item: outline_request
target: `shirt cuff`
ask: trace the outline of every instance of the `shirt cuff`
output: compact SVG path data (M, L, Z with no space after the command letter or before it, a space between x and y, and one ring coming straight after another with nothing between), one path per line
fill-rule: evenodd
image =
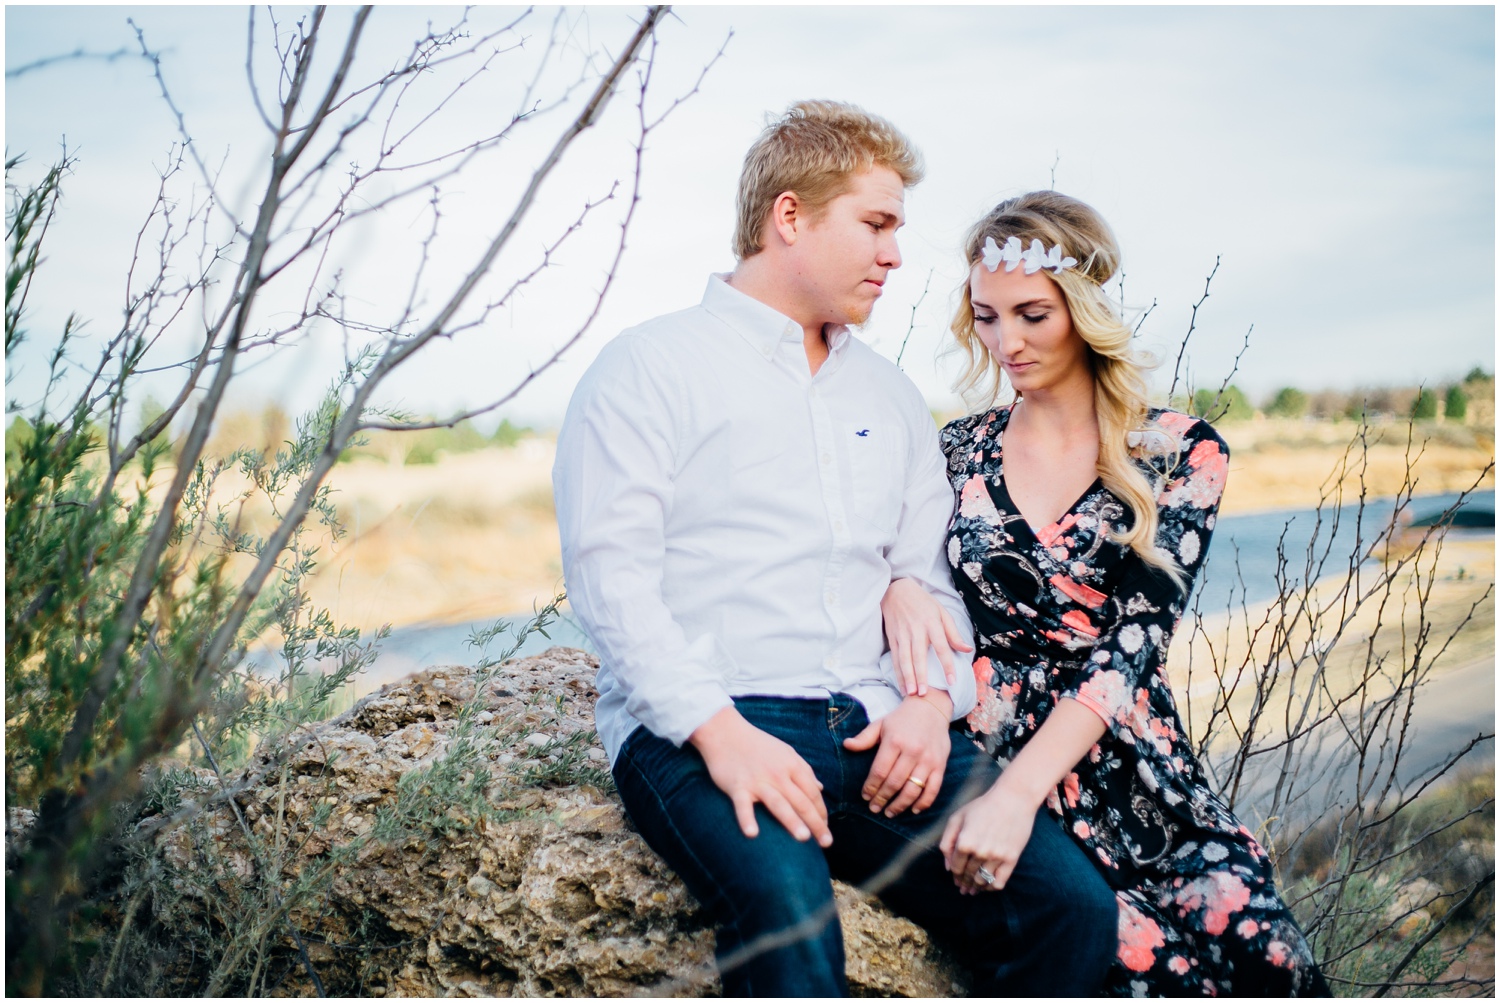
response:
M695 730L724 708L734 705L727 688L720 681L712 679L697 679L689 681L679 681L670 687L642 695L637 693L627 700L626 710L655 734L680 747L687 741Z
M957 721L970 713L975 705L975 690L970 656L965 653L954 652L954 668L957 679L954 685L949 685L941 662L935 652L929 649L927 656L927 679L929 687L947 692L953 704L953 710L950 720ZM901 688L893 657L889 651L881 655L880 668L883 675L903 698L907 695Z
M928 650L928 681L930 687L943 690L948 693L953 705L951 720L956 721L968 715L975 705L975 688L973 681L972 658L966 653L953 652L954 671L956 680L952 686L948 683L942 664L935 652Z

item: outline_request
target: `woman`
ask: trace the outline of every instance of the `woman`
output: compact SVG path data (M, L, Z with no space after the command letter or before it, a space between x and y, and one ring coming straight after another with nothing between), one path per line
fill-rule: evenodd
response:
M968 719L969 731L1005 769L993 788L952 815L940 843L956 882L971 894L1002 887L1029 836L1037 807L1046 802L1116 890L1120 914L1120 950L1107 989L1120 995L1328 995L1303 934L1274 890L1268 854L1210 789L1178 717L1163 665L1167 647L1208 546L1227 472L1227 448L1206 421L1148 406L1144 368L1131 347L1132 334L1102 290L1118 268L1118 249L1109 228L1088 205L1054 192L1035 192L1001 203L974 227L966 243L971 272L952 328L970 360L962 387L985 386L993 403L1005 377L1015 390L1015 402L950 422L940 436L958 501L946 545L953 576L975 623L979 703ZM893 650L910 649L915 630L938 622L926 599L897 582L884 603Z

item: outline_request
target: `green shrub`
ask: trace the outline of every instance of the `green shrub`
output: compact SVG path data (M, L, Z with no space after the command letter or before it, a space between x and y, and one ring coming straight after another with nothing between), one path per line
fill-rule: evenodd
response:
M1299 418L1306 414L1309 402L1307 394L1300 390L1290 387L1284 387L1277 392L1265 409L1266 415L1276 417Z
M1430 420L1437 418L1438 400L1435 390L1425 387L1421 387L1412 405L1410 416L1416 420Z
M501 421L490 438L490 442L503 448L509 448L514 446L523 439L533 434L532 428L513 425L507 417Z
M1453 420L1461 420L1466 417L1468 406L1468 397L1461 384L1449 387L1445 395L1443 409L1444 417Z
M7 991L12 995L269 994L290 951L321 995L323 988L292 917L317 899L326 868L285 869L295 848L251 834L234 797L233 770L253 757L257 769L278 770L289 736L336 705L342 686L373 657L372 643L311 604L304 584L321 559L309 519L338 540L342 532L326 478L339 458L378 430L416 431L411 417L383 404L390 380L427 348L475 328L527 281L550 262L508 279L495 265L534 208L524 197L457 272L434 268L443 192L461 164L497 146L489 126L450 112L450 124L473 133L448 150L430 131L411 138L483 72L506 73L495 53L521 49L518 24L477 31L465 13L387 54L363 51L389 34L365 31L370 7L249 23L250 76L282 82L260 117L272 133L270 144L251 142L241 216L226 209L181 115L133 254L120 264L129 309L80 359L74 316L51 334L40 404L8 404L6 491L6 807L31 814L6 856ZM512 81L523 96L559 73L556 60L575 60L589 92L532 173L534 192L600 116L614 90L650 76L633 74L667 8L647 9L615 56L556 40ZM31 185L12 180L20 159L7 157L6 360L26 339L26 303L72 157ZM342 270L322 267L352 251L353 219L409 208L432 216L392 258L416 263L405 309L351 301ZM274 408L247 423L226 411L251 368L320 340L331 319L344 337L323 398L294 425ZM182 811L230 810L253 857L235 866L200 841L199 884L176 882L153 834L135 828L145 807L181 796ZM474 741L394 792L394 830L430 824L465 794ZM464 426L427 435L427 449L477 448L486 437ZM177 382L166 408L141 405L141 379L150 372ZM258 672L248 652L261 637L279 644L277 666ZM164 103L173 102L160 57L137 31L143 58L155 65ZM192 771L190 797L150 781ZM639 119L638 150L662 118ZM423 79L448 75L425 86L444 96L422 107ZM373 150L374 163L352 164L349 150ZM400 139L376 139L392 122L403 122ZM615 229L623 252L630 215Z
M1222 390L1208 389L1200 389L1193 394L1191 412L1212 422L1234 423L1254 418L1255 412L1247 397L1237 386L1229 385Z

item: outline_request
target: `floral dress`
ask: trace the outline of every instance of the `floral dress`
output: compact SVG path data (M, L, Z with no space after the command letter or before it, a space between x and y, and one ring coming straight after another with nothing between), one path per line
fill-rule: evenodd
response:
M1112 995L1328 995L1304 936L1274 889L1268 854L1209 787L1180 722L1163 664L1167 648L1185 604L1184 594L1167 576L1109 537L1109 529L1129 529L1133 513L1097 480L1058 521L1033 531L1009 496L1003 476L1002 443L1009 407L952 421L940 436L957 500L947 539L947 557L975 626L978 701L966 729L1004 768L1064 696L1097 712L1109 730L1049 796L1047 804L1117 892L1120 920L1119 952L1106 988ZM1158 544L1192 577L1206 554L1227 472L1228 450L1209 424L1179 412L1151 411L1156 430L1145 432L1141 463L1158 487Z

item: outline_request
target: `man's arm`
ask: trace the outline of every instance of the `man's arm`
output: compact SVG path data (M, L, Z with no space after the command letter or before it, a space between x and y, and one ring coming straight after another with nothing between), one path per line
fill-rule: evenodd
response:
M672 502L678 419L683 406L669 368L642 340L626 334L605 348L576 389L559 435L553 472L554 496L569 601L626 696L626 710L655 734L680 746L696 728L731 703L711 638L690 643L662 599L665 513Z
M895 540L886 555L893 583L904 582L919 588L940 611L928 632L903 647L899 639L881 663L889 678L905 694L899 658L906 658L915 670L925 669L925 684L918 692L931 688L946 690L952 702L951 719L956 720L970 713L977 697L972 669L972 625L967 611L954 586L944 551L955 498L946 473L936 428L919 397L913 394L918 413L910 415L912 431L902 510ZM952 682L943 662L951 664ZM882 612L892 598L889 592Z
M942 661L926 644L908 654L924 663L927 684L922 693L907 693L893 651L882 657L882 668L891 682L906 695L900 707L845 744L854 750L880 745L862 791L873 811L892 817L910 807L917 814L936 801L951 744L947 725L970 711L975 703L975 684L972 671L972 647L952 646L953 678L950 683ZM954 501L935 427L916 393L911 395L918 411L907 418L912 431L901 515L895 540L886 555L893 581L902 580L921 589L926 603L936 603L951 621L952 630L943 634L965 644L972 636L972 626L962 601L953 587L943 548Z
M666 514L673 501L673 471L686 399L669 360L639 338L626 335L608 345L577 387L560 432L553 475L555 501L569 601L625 695L625 710L657 735L680 745L690 740L703 756L715 783L731 797L747 837L757 834L752 804L759 800L796 838L831 842L823 803L810 767L788 745L753 727L736 712L724 682L724 657L712 636L689 641L662 598Z

